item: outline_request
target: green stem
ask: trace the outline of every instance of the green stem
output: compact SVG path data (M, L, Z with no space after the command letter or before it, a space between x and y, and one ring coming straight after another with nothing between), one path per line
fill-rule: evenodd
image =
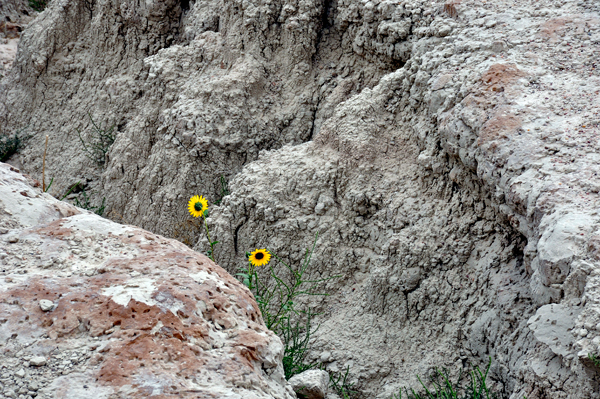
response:
M211 250L209 256L210 259L214 262L215 262L214 255L214 245L210 237L210 235L208 225L205 217L203 213L202 215L206 231L207 236Z
M254 267L250 261L249 264L248 270L249 282L249 290L251 291L255 288L253 284L253 281L255 277L254 275L255 273ZM258 293L259 292L255 293L258 294Z

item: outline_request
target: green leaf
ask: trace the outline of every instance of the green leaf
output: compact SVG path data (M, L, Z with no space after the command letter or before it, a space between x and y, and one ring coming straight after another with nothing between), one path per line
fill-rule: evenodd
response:
M219 241L215 241L213 242L209 245L213 246L218 243L219 243Z
M209 216L209 212L207 208L206 210L204 210L203 214L205 218Z
M238 273L235 275L242 277L242 282L245 286L249 287L250 285L250 276L246 273Z
M50 182L48 186L47 186L45 191L43 192L48 192L49 190L52 185L54 178L52 177Z

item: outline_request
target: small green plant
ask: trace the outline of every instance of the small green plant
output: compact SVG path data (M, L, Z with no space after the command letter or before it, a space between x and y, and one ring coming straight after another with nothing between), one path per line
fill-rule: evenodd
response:
M292 267L286 263L274 253L266 249L258 249L251 253L246 254L248 258L248 268L242 268L238 275L241 280L253 293L257 302L266 326L281 338L284 344L283 364L286 380L303 371L317 367L316 363L306 363L306 357L309 347L310 336L319 328L312 327L312 318L318 314L302 308L298 304L298 298L302 296L327 296L328 294L316 292L319 283L340 277L336 276L315 280L306 280L305 275L311 261L318 237L317 232L312 248L306 250L303 262L296 268ZM283 272L287 273L288 278L283 278L282 273L278 273L274 267L270 264L266 277L263 281L257 272L257 267L266 266L269 262L272 254L283 267Z
M405 386L406 399L497 399L501 396L496 392L491 392L487 386L486 381L491 365L491 356L484 374L477 366L469 373L470 379L470 383L465 387L461 387L460 382L462 378L462 370L457 380L453 383L449 378L447 370L440 370L436 368L434 373L430 378L430 386L429 388L424 384L419 376L417 377L424 391L420 393L411 388L410 391ZM393 395L390 399L402 399L402 388L397 395Z
M76 188L81 190L74 199L74 205L83 209L91 211L95 213L100 216L102 216L104 212L105 208L105 202L106 198L104 196L100 205L92 205L91 199L85 190L80 181L72 185L69 189L60 199L62 201L70 195ZM50 187L52 185L53 179L52 179L49 186L47 187L46 192Z
M600 368L600 359L597 355L592 353L588 353L588 359L590 359L594 365L595 367Z
M302 312L304 320L299 317L293 321L289 316L281 326L279 335L285 345L284 350L284 355L282 361L286 378L288 379L295 375L310 369L314 369L318 366L317 362L311 362L307 363L306 358L311 336L318 330L318 326L314 328L312 326L312 320L313 314L309 312Z
M115 126L114 124L109 128L102 128L102 126L96 124L89 112L88 113L93 129L85 141L80 130L76 129L84 150L86 156L91 160L101 167L106 163L106 155L114 142L116 137L114 131Z
M209 243L210 248L207 252L207 256L212 260L215 261L214 254L214 248L218 241L212 241L210 235L208 224L206 220L209 214L208 207L208 201L202 196L196 196L191 197L188 203L188 209L191 215L195 218L202 216L204 223L206 235Z
M348 381L349 369L348 365L344 373L338 373L329 371L330 385L337 394L339 396L343 399L349 399L355 395L359 392L353 389L355 384Z
M4 136L0 135L0 163L5 161L20 150L23 146L24 141L25 141L31 136L22 136L18 133L13 134L12 136L8 135Z
M40 12L44 10L48 4L50 0L28 0L28 3L30 7L36 11Z
M91 211L100 216L102 216L104 212L105 208L105 202L106 198L104 196L100 205L94 206L92 204L89 197L83 188L79 196L75 198L75 205L81 208ZM81 202L80 200L81 197Z
M224 176L221 175L220 179L221 189L220 197L219 199L215 201L215 205L219 205L225 196L229 195L230 194L228 186L228 183Z
M80 186L80 181L76 182L78 183L73 184L67 192L67 193L63 195L60 199L62 202L76 187Z
M49 184L43 191L46 193L49 191L53 183L54 179L55 178L51 178L51 180Z

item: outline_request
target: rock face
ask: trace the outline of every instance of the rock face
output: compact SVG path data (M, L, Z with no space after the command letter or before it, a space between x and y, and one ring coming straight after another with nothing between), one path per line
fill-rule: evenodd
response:
M31 20L36 13L27 5L27 1L23 0L3 0L0 4L0 80L4 77L11 68L16 55L20 34Z
M247 289L213 262L176 241L164 238L135 227L120 225L56 200L31 185L32 180L20 174L5 164L0 164L0 246L0 397L12 398L11 392L38 398L275 398L290 399L294 397L284 380L281 362L283 347L279 338L265 328L256 303Z
M455 370L470 363L482 365L492 358L490 384L510 398L591 398L599 396L598 375L586 356L600 351L600 242L599 189L600 78L596 62L600 47L600 6L597 1L508 0L476 1L235 0L134 2L57 0L26 29L12 73L1 82L0 97L8 130L26 128L35 137L11 162L40 177L44 134L50 136L46 173L55 178L55 195L77 181L87 182L88 190L107 200L109 217L175 236L189 196L201 193L214 202L221 191L220 176L230 180L230 193L212 213L209 223L220 243L216 254L219 263L234 273L248 249L269 247L291 262L298 261L318 230L320 237L311 267L312 278L343 275L322 287L333 295L310 305L322 311L311 356L333 371L347 370L365 397L386 398L438 366ZM86 158L77 129L85 142L93 139L92 119L103 128L115 125L116 141L98 164Z

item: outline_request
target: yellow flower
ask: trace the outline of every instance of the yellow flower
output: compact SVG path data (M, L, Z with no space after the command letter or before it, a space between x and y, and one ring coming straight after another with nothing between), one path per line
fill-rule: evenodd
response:
M204 211L208 209L208 201L202 196L195 195L191 198L188 203L188 209L190 213L193 217L199 217L203 215Z
M260 266L265 265L270 261L271 255L266 249L256 249L256 250L252 252L249 258L250 263L254 266L256 267Z

